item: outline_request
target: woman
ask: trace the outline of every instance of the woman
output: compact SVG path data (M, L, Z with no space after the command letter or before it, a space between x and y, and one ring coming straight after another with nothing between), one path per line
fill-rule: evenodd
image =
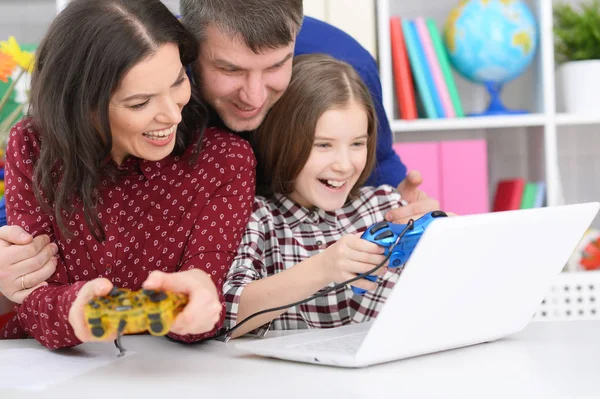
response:
M56 271L49 281L28 295L0 336L4 338L32 336L49 348L72 346L94 339L84 324L83 306L94 296L105 295L114 287L164 289L189 295L189 302L172 326L170 336L188 342L210 337L221 325L224 319L222 285L249 216L254 195L254 157L248 144L235 136L215 129L204 130L206 114L185 73L184 66L196 59L197 45L192 37L159 0L79 0L69 4L53 22L38 51L32 80L30 116L12 128L7 152L6 181L7 216L9 224L19 225L32 235L47 234L56 244Z

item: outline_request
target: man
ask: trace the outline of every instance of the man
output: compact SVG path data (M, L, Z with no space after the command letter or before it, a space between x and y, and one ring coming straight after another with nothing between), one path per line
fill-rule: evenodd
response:
M306 17L303 22L302 0L181 0L180 5L183 22L200 42L199 58L193 69L194 79L213 115L211 123L221 125L249 139L252 133L262 122L266 114L287 88L290 80L293 54L327 53L354 66L369 88L377 108L379 122L376 170L368 183L374 185L386 183L397 186L407 205L389 212L385 219L399 223L439 208L439 203L418 189L422 179L417 172L406 173L406 169L392 148L392 134L381 102L381 90L376 63L369 53L347 34L325 23ZM54 255L57 249L47 236L32 237L18 226L5 226L0 229L0 291L13 302L20 303L32 291L41 285L53 274L55 268Z

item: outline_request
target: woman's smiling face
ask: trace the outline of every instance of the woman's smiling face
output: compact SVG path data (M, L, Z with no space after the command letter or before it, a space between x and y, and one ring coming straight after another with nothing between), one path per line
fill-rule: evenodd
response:
M179 48L175 43L168 43L161 46L156 52L133 67L126 73L119 86L111 98L109 109L109 119L113 140L111 153L114 160L119 166L128 155L151 161L157 161L163 159L173 151L177 127L182 119L181 111L191 98L191 86L180 59Z

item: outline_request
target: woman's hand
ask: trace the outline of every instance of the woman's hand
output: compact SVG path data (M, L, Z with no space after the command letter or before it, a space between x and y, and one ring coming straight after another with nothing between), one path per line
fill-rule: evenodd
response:
M147 289L169 291L184 294L189 297L189 301L183 310L176 318L170 330L170 332L180 335L195 334L200 334L211 331L219 321L222 310L223 310L216 287L209 275L201 270L195 269L174 273L165 273L158 271L153 271L148 278L143 284L143 288Z
M69 311L68 320L73 329L76 336L81 342L100 341L112 341L116 339L116 332L102 339L93 336L85 321L85 317L84 308L87 303L95 297L107 295L111 290L113 285L107 278L99 278L86 282L80 290L76 299L73 303Z
M328 283L333 282L339 283L355 277L359 274L367 272L379 264L385 259L384 252L384 248L376 244L361 238L360 235L345 235L337 242L318 255L324 267L325 277ZM365 279L361 279L352 283L352 285L370 291L377 289L377 283L369 281ZM385 274L387 267L384 265L372 274L380 276Z

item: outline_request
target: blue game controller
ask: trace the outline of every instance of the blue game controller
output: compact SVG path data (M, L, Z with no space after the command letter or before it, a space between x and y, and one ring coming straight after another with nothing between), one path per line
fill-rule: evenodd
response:
M414 221L412 228L409 228L394 249L389 258L389 267L394 268L398 267L406 263L424 232L431 222L437 218L448 216L442 211L437 210L426 214ZM392 247L400 235L406 228L408 224L395 224L384 221L376 224L370 227L362 234L362 238L377 244L385 248L384 256L387 256L391 247ZM367 290L352 286L353 292L358 295L364 294ZM364 277L368 280L374 282L378 279L374 274Z

